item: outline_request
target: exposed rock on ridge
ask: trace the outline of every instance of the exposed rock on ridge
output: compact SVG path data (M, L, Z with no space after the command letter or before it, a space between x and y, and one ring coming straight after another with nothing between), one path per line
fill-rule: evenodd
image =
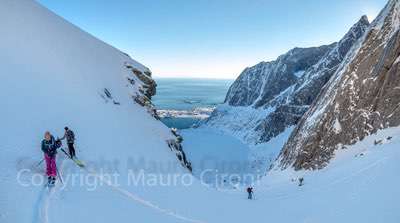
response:
M315 169L324 167L334 155L334 151L344 144L352 144L375 132L380 129L400 125L400 36L399 32L400 24L400 0L391 0L373 22L365 35L346 57L338 70L330 80L308 112L304 115L283 149L279 158L280 166L284 168L292 166L296 169Z

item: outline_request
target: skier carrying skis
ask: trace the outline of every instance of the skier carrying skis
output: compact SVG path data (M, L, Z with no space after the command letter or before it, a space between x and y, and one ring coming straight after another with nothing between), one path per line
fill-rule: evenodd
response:
M41 149L44 153L44 157L46 164L46 173L48 177L48 180L49 184L54 184L57 175L56 158L57 148L61 147L61 141L59 140L55 140L53 136L49 133L51 132L46 131L43 139L41 145Z
M65 127L65 133L63 137L59 140L63 140L66 139L67 141L68 148L69 150L69 154L71 158L72 158L76 157L75 150L74 146L75 136L74 132L67 127Z
M253 199L253 187L247 187L248 197L248 199L251 199L249 200Z

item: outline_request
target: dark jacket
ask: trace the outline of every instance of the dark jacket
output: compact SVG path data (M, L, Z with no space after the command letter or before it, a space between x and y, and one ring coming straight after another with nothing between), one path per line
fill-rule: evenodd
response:
M73 144L75 140L75 136L73 131L69 129L67 131L66 129L64 136L59 140L63 140L66 139L67 141L67 143L71 143Z
M51 157L54 157L56 155L57 151L57 149L61 147L61 141L59 140L55 140L53 136L50 137L52 138L48 141L45 139L42 140L41 149L44 153Z

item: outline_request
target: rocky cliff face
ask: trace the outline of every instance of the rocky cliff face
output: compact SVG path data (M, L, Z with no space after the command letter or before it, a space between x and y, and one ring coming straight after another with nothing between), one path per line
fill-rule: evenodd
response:
M391 0L371 25L366 34L352 49L348 54L311 107L302 118L283 149L279 157L281 168L292 166L296 169L314 169L324 167L333 156L335 150L347 144L352 144L375 132L380 129L400 125L400 49L400 0Z
M260 107L271 100L282 91L295 83L299 77L299 75L318 61L326 52L332 48L336 44L332 44L328 46L324 46L307 48L295 48L277 58L277 60L270 62L262 62L250 68L246 68L232 85L229 90L226 97L225 102L233 106L248 106L253 105L256 107Z
M257 126L255 130L262 132L259 142L265 142L276 136L285 130L289 126L295 125L306 111L333 74L338 68L343 59L356 41L365 33L369 25L367 17L363 16L348 32L324 57L311 67L305 71L303 76L293 85L277 97L276 97L268 103L268 106L277 108L271 113Z
M362 36L369 25L368 19L364 15L348 32L339 42L326 46L310 48L296 48L281 56L276 61L270 62L263 62L253 67L245 69L231 87L226 98L226 104L218 107L207 121L206 125L221 129L226 132L235 135L249 143L258 143L267 142L272 138L280 134L288 127L296 124L312 103L322 88L337 69L347 53L356 41Z

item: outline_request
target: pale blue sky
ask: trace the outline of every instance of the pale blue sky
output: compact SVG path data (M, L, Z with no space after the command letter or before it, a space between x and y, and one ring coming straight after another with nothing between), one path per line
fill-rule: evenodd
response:
M38 0L43 5L95 36L128 53L135 59L149 67L153 72L155 76L227 78L236 78L245 67L253 65L261 61L273 60L281 54L296 46L300 47L315 46L330 43L339 40L351 26L365 13L370 19L374 18L387 1L385 0L233 0L115 0Z

